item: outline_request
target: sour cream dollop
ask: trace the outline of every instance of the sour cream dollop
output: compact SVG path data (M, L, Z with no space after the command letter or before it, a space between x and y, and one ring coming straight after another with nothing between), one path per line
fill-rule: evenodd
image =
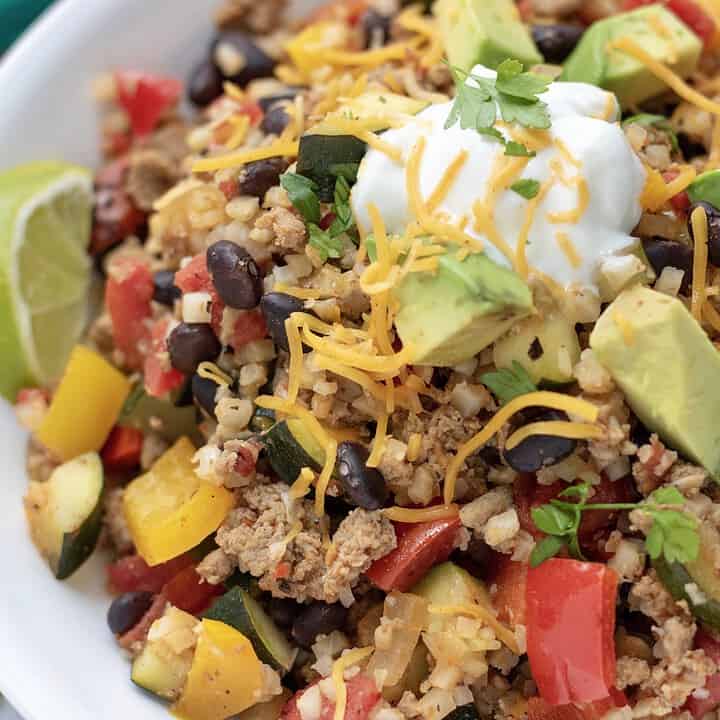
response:
M629 144L618 122L619 107L613 95L585 83L553 82L540 99L547 104L552 124L546 135L547 142L517 175L497 192L492 210L496 229L514 254L529 216L531 223L527 234L526 257L531 270L541 271L563 287L577 286L598 290L598 269L603 258L626 253L638 242L630 234L641 217L640 197L646 180L645 170ZM437 210L453 224L467 218L465 233L482 240L486 254L494 261L510 268L513 264L474 223L473 205L485 197L489 183L496 180L499 156L505 154L502 144L471 129L444 128L452 103L431 105L401 128L388 130L381 138L402 150L405 162L421 136L426 138L426 146L419 172L421 195L427 200L459 152L466 150L468 158ZM353 208L363 230L372 227L367 207L373 203L379 209L389 232L400 235L415 218L409 206L406 185L406 168L381 151L371 148L363 160L352 196ZM537 180L545 190L534 211L528 212L529 200L509 188L520 179ZM473 75L494 78L496 73L482 66L475 66ZM498 126L507 139L512 139L512 128ZM558 222L558 213L569 220Z

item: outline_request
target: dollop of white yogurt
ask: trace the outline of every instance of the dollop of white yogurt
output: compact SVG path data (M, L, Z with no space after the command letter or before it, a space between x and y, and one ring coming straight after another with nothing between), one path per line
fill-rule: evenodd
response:
M646 180L645 170L629 144L618 122L619 107L613 95L585 83L553 82L539 98L548 105L551 122L547 147L541 149L497 196L493 211L496 229L513 252L517 252L518 241L528 217L528 200L508 187L519 179L533 179L549 186L534 211L529 214L532 220L527 238L526 255L530 269L539 271L564 287L578 286L598 291L598 268L604 257L626 253L638 242L630 234L641 217L640 197ZM492 260L509 267L514 264L474 225L473 205L484 197L499 156L505 153L502 144L471 129L461 129L459 123L448 129L444 127L453 103L431 105L403 127L387 131L381 138L402 150L405 162L421 136L427 140L419 174L421 194L427 200L459 152L466 149L468 158L437 211L454 224L467 217L466 233L483 241L485 251ZM406 185L407 168L379 150L370 149L362 162L351 200L361 228L370 230L369 204L378 207L389 232L400 235L415 218L409 206ZM587 206L577 221L551 222L552 214L576 211L580 206L580 179L584 180L588 198ZM478 65L472 73L484 77L496 77L494 72ZM500 124L499 128L508 140L511 132Z

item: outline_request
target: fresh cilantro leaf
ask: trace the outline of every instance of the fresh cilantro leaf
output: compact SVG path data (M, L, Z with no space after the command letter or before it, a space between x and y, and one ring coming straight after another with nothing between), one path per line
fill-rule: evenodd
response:
M529 200L537 196L540 189L540 181L533 179L523 179L517 181L511 185L510 189L524 198Z
M536 157L536 152L530 150L522 144L515 141L507 141L505 145L505 155L517 157Z
M591 487L589 483L580 483L568 487L559 494L558 497L576 497L582 502L586 501L589 495Z
M281 185L285 189L292 204L300 213L307 222L317 224L321 217L320 202L316 194L318 187L314 181L301 175L292 173L286 173L281 178Z
M545 561L555 556L567 545L563 538L550 535L535 545L530 557L530 566L534 569Z
M342 256L343 241L338 237L332 237L330 233L311 223L308 225L309 239L309 244L317 250L322 260L325 261L329 258L338 258Z
M492 90L485 79L472 77L476 85L466 83L459 73L453 70L456 87L456 96L450 113L445 124L445 130L459 122L461 129L471 129L479 131L492 128L496 120L497 109Z
M666 133L670 141L673 152L678 152L680 148L677 135L670 122L665 116L646 113L641 113L630 117L623 121L623 127L633 124L637 124L644 127L651 127Z
M676 487L666 486L656 490L649 496L648 501L659 505L684 505L685 499Z
M532 380L525 369L515 360L512 369L508 368L502 369L495 372L484 374L481 378L482 383L486 385L500 401L502 404L506 404L516 397L536 391L537 387Z
M545 505L531 509L531 513L533 521L539 530L550 535L556 535L563 536L574 527L575 520L573 516L570 512L551 505Z
M652 559L657 559L661 556L664 542L664 537L663 532L659 524L653 524L650 529L645 539L645 546L649 554Z
M343 176L337 178L334 195L334 202L332 211L335 217L328 231L332 237L336 237L341 234L349 231L354 227L355 223L351 206L349 201L351 192L350 186L348 182Z
M537 100L533 102L501 94L498 97L498 102L503 120L508 123L517 123L525 127L540 129L546 129L550 127L551 123L549 112L546 104Z
M552 81L551 78L528 72L523 72L523 65L518 60L506 60L497 67L496 89L502 94L536 103L538 95L547 91L549 85Z
M357 176L359 168L359 163L334 163L329 166L329 173L337 178L341 177L348 181L348 183L353 184L357 181Z

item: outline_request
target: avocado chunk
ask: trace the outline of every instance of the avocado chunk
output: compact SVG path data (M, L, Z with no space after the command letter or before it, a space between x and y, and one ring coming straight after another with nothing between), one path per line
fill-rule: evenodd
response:
M687 191L691 202L706 202L720 209L720 170L710 170L698 176L689 186Z
M683 77L689 76L697 67L702 49L701 41L676 15L658 4L645 7L634 11L618 14L593 24L588 28L579 44L565 64L561 80L595 84L615 93L621 105L626 106L642 102L667 90L666 85L652 74L641 62L626 53L608 48L610 43L621 38L630 38L654 58L670 67L674 72Z
M436 272L421 272L408 274L393 292L399 307L395 320L395 325L402 342L414 348L413 363L419 365L452 366L471 358L509 330L515 322L533 313L534 309L531 291L518 274L494 263L483 254L472 254L461 261L455 257L455 252L451 246L447 253L439 257L439 266Z
M620 294L599 319L590 338L590 346L624 393L631 408L645 425L660 436L671 447L705 468L716 480L720 481L720 425L717 421L717 409L720 405L720 355L698 323L679 300L639 285Z
M494 69L505 60L512 58L519 60L526 68L542 62L542 56L538 51L527 28L520 19L513 0L438 0L434 7L434 13L438 20L444 45L450 64L469 72L478 63Z

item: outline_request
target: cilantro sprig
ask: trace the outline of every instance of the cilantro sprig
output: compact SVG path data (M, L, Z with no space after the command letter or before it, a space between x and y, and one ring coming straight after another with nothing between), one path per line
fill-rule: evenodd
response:
M351 232L355 226L355 222L349 200L351 188L345 173L337 175L331 212L334 216L333 222L328 229L324 230L319 225L322 216L320 201L317 195L318 187L314 181L304 176L292 173L287 173L281 177L281 185L286 191L291 202L304 218L308 229L309 242L318 252L322 260L341 257L343 245L341 235Z
M496 79L480 77L454 66L449 66L456 86L456 96L445 126L446 130L458 123L462 129L472 129L481 134L495 138L505 146L505 154L532 157L533 153L520 143L506 140L495 126L499 109L501 119L508 123L516 123L528 128L545 129L550 127L551 122L547 104L541 101L538 96L546 92L551 82L550 78L524 71L522 64L516 60L506 60L498 66Z
M502 369L482 375L481 382L488 387L498 399L503 406L515 398L539 390L530 376L518 361L513 361L512 368Z
M591 487L587 482L566 488L555 500L531 510L534 524L548 536L538 543L531 554L530 563L533 568L567 548L572 557L583 559L578 533L583 513L592 510L616 511L621 510L640 510L652 517L653 523L645 539L646 549L651 558L656 559L662 555L667 562L688 562L696 559L699 551L698 521L692 516L673 507L683 506L684 498L676 488L666 487L658 489L644 501L637 503L587 503Z
M538 180L526 178L517 181L510 186L510 189L524 198L529 200L537 196L540 190L541 185Z

